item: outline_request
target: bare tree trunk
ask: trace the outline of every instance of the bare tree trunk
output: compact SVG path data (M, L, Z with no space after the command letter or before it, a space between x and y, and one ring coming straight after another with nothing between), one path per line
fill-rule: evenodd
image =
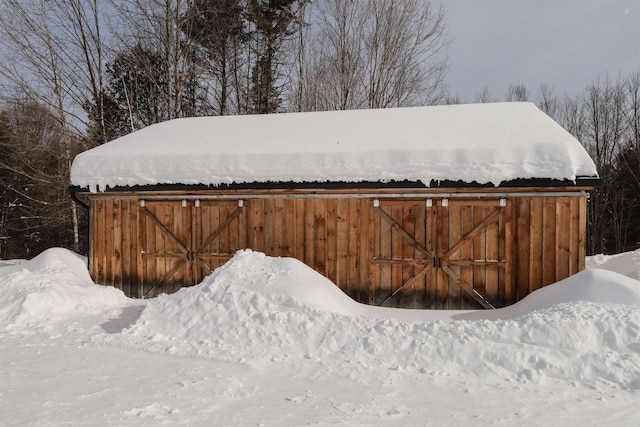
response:
M95 110L96 121L99 126L100 144L108 142L105 118L105 103L103 42L101 37L99 13L99 0L84 1L80 0L57 0L59 9L63 19L70 23L69 33L73 36L78 47L82 60L78 59L74 61L78 68L86 70L86 79L80 79L77 83L80 94L80 100L83 96L82 92L89 90L92 98L83 100L84 105L91 104Z
M296 51L295 64L296 79L295 80L295 88L293 91L293 110L299 112L304 110L303 102L305 86L304 80L306 73L306 45L308 36L307 31L307 26L305 18L307 9L307 0L302 0L298 2L297 13L297 34L295 50Z
M64 157L66 168L65 174L66 176L66 182L70 182L70 172L73 159L71 155L71 140L69 130L67 123L62 83L62 75L59 65L59 61L49 27L49 21L45 4L41 2L43 21L43 27L44 31L43 36L46 44L49 61L49 66L53 77L52 88L55 95L58 117L62 130L63 135ZM73 201L69 198L69 203L72 215L73 231L74 241L73 239L74 250L79 252L79 230L77 208Z

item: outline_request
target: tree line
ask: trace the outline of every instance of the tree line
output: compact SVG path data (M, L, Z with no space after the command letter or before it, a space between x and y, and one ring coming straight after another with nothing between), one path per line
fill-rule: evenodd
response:
M7 60L0 63L0 73L11 86L50 106L70 130L84 137L89 145L102 143L151 124L179 117L364 108L433 104L444 101L446 62L443 11L421 0L90 0L6 0L0 8L0 37Z
M543 111L555 120L583 144L593 160L602 183L590 193L587 223L587 254L611 254L640 248L640 70L628 76L619 76L614 79L599 77L587 85L581 94L556 96L550 86L542 84L533 98L524 84L515 84L510 86L505 96L505 101L533 101ZM495 102L486 88L477 93L475 102Z
M450 94L445 81L447 69L445 19L443 11L422 0L4 0L0 8L0 187L0 259L31 256L50 246L63 246L86 252L84 227L87 213L70 200L67 190L71 162L76 153L155 123L178 117L434 105L461 102ZM555 96L549 86L540 87L535 103L583 142L595 160L603 181L590 200L588 251L608 253L637 247L640 241L638 221L640 142L638 135L638 74L612 81L600 78L586 88L584 94ZM517 83L503 96L506 101L529 100L528 89ZM473 102L496 102L486 88L479 91Z

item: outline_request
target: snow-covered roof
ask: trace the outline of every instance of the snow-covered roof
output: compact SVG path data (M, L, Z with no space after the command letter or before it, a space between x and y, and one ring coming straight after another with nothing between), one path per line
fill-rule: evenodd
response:
M82 153L76 157L71 170L71 185L102 190L108 187L165 184L198 184L213 185L237 183L291 182L297 183L419 181L428 186L432 182L446 180L496 184L515 179L554 179L575 181L577 177L597 177L595 165L579 141L531 103L491 103L479 104L364 110L189 118L177 119L153 125Z

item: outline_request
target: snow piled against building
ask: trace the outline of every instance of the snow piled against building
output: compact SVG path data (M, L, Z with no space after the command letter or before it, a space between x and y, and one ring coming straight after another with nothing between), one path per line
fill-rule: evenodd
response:
M225 425L425 425L445 426L552 425L636 425L640 408L640 282L615 272L594 268L536 291L513 306L497 310L461 311L404 310L370 307L351 301L336 286L301 262L288 258L275 258L245 249L198 285L148 300L129 300L117 289L92 284L83 258L62 249L51 249L30 261L0 262L0 383L2 425L111 425L126 426L189 425L194 426ZM640 251L612 257L598 256L589 261L606 268L624 267L625 274L636 277L640 269Z
M576 181L576 177L596 177L597 173L593 162L579 141L531 103L492 103L387 109L190 118L177 119L153 125L77 155L72 167L71 180L73 185L102 191L108 187L165 184L196 184L213 185L237 183L285 182L352 182L419 181L428 186L433 181L448 180L497 185L508 180L538 178Z
M0 262L0 328L6 324L13 328L29 328L35 325L50 324L67 321L71 317L103 311L107 308L121 307L129 301L120 290L110 287L96 286L89 275L86 258L62 248L50 248L29 261Z
M460 311L406 310L367 306L353 301L328 280L301 262L291 258L276 258L248 250L239 251L233 258L198 285L146 301L126 299L117 289L92 285L82 261L68 251L54 248L31 261L0 269L0 324L12 332L27 328L37 329L71 321L79 317L113 311L115 307L136 307L134 317L109 320L102 325L109 334L94 337L97 343L186 357L214 358L228 363L303 360L341 364L356 363L370 371L401 369L421 373L434 371L485 378L502 376L537 382L547 377L580 382L589 387L614 383L621 388L639 390L640 386L635 375L628 375L638 364L637 335L640 324L640 282L617 273L600 269L588 270L537 291L512 306L496 310ZM537 357L530 358L531 348L536 348Z

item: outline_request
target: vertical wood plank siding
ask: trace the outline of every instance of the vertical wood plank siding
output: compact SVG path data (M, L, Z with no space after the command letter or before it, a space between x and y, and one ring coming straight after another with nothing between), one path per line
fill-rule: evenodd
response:
M249 248L274 256L295 257L335 282L347 295L362 303L410 308L473 309L485 303L497 307L512 304L537 289L584 270L586 211L586 196L510 197L506 206L499 205L499 198L451 199L448 204L435 198L428 207L425 198L416 195L415 199L380 199L378 208L368 197L253 198L239 194L237 200L202 199L173 200L153 199L141 204L138 198L94 197L90 204L90 273L97 283L118 287L131 297L149 297L198 283L240 249Z

